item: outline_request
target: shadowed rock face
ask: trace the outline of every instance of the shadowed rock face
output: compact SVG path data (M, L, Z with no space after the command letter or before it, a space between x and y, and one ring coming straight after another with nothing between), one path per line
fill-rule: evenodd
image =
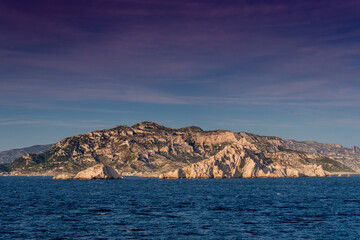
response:
M114 169L106 165L100 164L98 164L78 173L73 179L82 179L86 180L97 179L122 179L122 176Z
M198 127L187 127L178 129L168 128L152 122L142 122L131 127L127 126L120 126L70 137L62 140L46 152L39 154L28 154L19 158L7 165L0 165L0 171L25 174L30 173L48 173L54 175L65 172L74 174L100 163L114 168L126 174L150 174L155 175L164 174L170 177L170 173L177 177L207 177L211 178L220 177L255 177L304 176L318 176L323 175L319 166L326 171L351 171L351 169L337 161L314 152L305 152L298 150L303 143L283 139L276 137L266 137L242 132L238 133L223 130L211 131L204 131ZM353 148L351 152L356 153L357 149Z

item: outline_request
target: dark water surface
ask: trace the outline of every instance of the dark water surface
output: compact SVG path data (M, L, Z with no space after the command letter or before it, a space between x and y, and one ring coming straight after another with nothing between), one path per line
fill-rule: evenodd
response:
M354 176L347 178L302 178L256 179L162 180L151 178L126 178L122 180L104 180L86 181L72 180L58 181L45 177L0 177L0 239L360 239L360 176Z

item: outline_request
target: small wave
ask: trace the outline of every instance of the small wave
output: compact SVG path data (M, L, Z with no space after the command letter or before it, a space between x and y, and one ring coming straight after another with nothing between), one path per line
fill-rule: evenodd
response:
M144 229L138 228L134 227L136 228L132 228L128 229L128 231L137 232L144 231Z

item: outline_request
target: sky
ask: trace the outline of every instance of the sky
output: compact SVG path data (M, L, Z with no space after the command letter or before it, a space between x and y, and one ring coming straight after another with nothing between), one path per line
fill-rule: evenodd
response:
M0 0L0 151L39 144L55 143L63 138L99 129L109 128L119 125L131 125L143 121L152 121L173 128L195 125L205 130L225 129L238 132L242 131L297 140L314 140L326 143L337 143L345 146L360 145L360 0L271 0L224 1L114 0Z

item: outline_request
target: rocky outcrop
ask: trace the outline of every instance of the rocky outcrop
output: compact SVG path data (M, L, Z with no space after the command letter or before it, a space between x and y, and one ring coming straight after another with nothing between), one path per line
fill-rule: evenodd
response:
M74 174L100 163L111 166L127 175L153 176L165 173L169 174L180 169L178 174L193 177L262 177L285 176L316 176L322 174L316 171L314 166L322 166L323 170L331 172L347 172L353 170L330 157L329 152L323 152L329 155L323 155L317 151L321 148L330 150L334 148L334 156L341 158L342 147L338 145L323 145L312 142L299 142L273 137L261 136L244 132L236 133L224 130L206 131L194 126L176 129L168 128L153 122L142 122L131 126L119 126L109 129L100 130L63 139L46 152L38 154L27 154L6 165L0 165L0 172L27 174L59 173L64 172ZM352 154L356 154L357 148L349 149ZM231 161L226 159L232 157Z
M282 148L286 149L290 149L299 151L313 154L333 159L347 166L349 168L343 170L348 172L350 168L356 171L360 172L360 151L359 147L355 146L348 148L342 146L338 144L332 144L320 143L313 141L308 141L300 142L292 140L287 140L283 139L281 145L282 143Z
M354 154L360 153L360 148L358 146L354 146L351 148L353 153Z
M63 173L59 174L53 177L54 180L66 180L73 179L73 175L69 173Z
M101 164L98 164L96 165L78 173L73 179L82 179L86 180L97 179L122 179L122 176L114 169L109 166Z
M59 142L47 152L40 154L29 154L15 160L9 167L11 171L32 172L47 171L76 173L94 165L100 163L113 166L117 169L127 173L154 173L165 172L197 162L210 157L225 147L229 143L238 141L233 132L221 130L215 131L203 131L199 128L195 127L189 127L178 129L167 128L153 122L142 122L131 127L127 126L118 126L114 128L91 132L87 134L82 134L64 139Z
M321 166L313 165L302 165L302 167L296 169L290 166L286 167L274 162L270 159L265 157L265 155L260 152L257 153L241 145L232 145L227 147L214 156L210 158L170 172L160 175L159 178L243 178L266 177L288 177L311 176L316 176L323 177L328 175L326 173Z

